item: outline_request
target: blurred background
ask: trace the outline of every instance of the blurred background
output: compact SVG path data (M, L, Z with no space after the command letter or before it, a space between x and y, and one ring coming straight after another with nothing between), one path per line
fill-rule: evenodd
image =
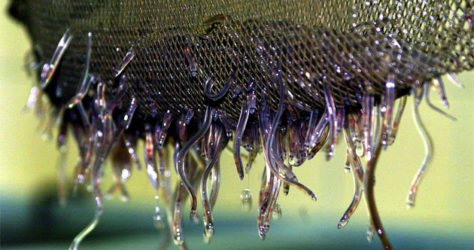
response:
M415 209L408 210L404 204L410 183L424 157L424 148L413 124L411 113L412 101L408 103L396 143L381 156L377 173L376 197L385 228L395 248L474 249L474 181L473 130L474 118L472 110L474 100L473 71L458 76L467 88L459 89L445 80L451 104L450 113L459 119L454 123L422 104L422 117L433 137L435 145L435 155L431 166L421 186ZM69 142L68 173L68 204L64 207L60 206L57 197L57 162L59 158L54 141L44 141L38 128L39 120L31 113L24 113L23 108L34 80L25 73L23 59L31 44L22 27L7 17L6 10L8 1L2 0L0 4L0 133L0 169L1 247L8 249L66 249L77 233L90 222L94 213L94 204L91 194L81 190L75 197L71 193L72 171L76 161L77 152L73 143ZM377 238L370 244L366 239L367 218L365 204L361 203L353 218L345 228L337 230L337 223L352 199L353 192L352 175L344 173L345 149L341 145L336 148L336 157L330 162L325 161L322 154L295 170L301 182L306 184L319 196L316 204L296 189L290 189L289 196L281 195L278 202L282 209L282 218L273 220L266 241L261 241L258 236L256 223L258 194L261 172L264 166L263 159L259 157L250 174L244 181L239 181L231 155L224 154L221 163L221 188L214 212L216 232L210 245L202 242L202 224L194 225L185 217L185 235L190 249L292 249L297 248L320 249L377 249L381 247ZM152 217L154 210L154 192L149 184L145 171L135 171L127 186L132 199L125 204L115 197L105 202L105 213L97 229L88 236L81 245L81 249L157 249L164 233L154 228ZM254 205L249 212L241 210L240 192L248 186L252 192ZM103 188L107 189L113 179L108 165ZM437 95L431 99L437 101Z

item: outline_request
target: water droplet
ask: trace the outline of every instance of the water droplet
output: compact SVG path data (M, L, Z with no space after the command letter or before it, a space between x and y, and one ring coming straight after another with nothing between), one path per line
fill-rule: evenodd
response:
M361 141L357 140L354 142L355 146L356 152L359 157L363 157L365 154L365 147L364 145Z
M160 210L159 201L159 197L156 193L155 198L155 203L156 201L155 208L155 212L153 216L153 220L155 228L160 229L161 229L165 228L165 224L162 216Z
M241 193L240 198L241 198L242 210L246 211L250 211L250 210L252 206L252 194L249 188L245 188Z

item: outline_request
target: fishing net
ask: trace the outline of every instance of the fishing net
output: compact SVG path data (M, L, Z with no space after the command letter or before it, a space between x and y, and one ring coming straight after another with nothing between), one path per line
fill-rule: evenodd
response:
M190 193L194 219L196 202L195 193L207 183L207 179L219 180L218 157L232 136L236 166L241 179L244 173L239 146L249 151L247 171L258 151L264 155L266 164L259 204L259 232L263 239L267 231L280 187L296 186L315 199L314 193L298 182L291 170L311 158L324 146L329 159L333 154L338 135L344 136L348 149L349 167L355 175L356 195L365 192L371 216L371 230L375 229L385 246L390 246L377 214L372 192L374 172L378 154L394 140L407 95L412 93L415 98L415 114L422 98L432 86L438 91L444 105L449 106L440 77L447 74L457 84L455 73L470 70L474 67L472 8L470 1L398 0L347 1L271 0L248 0L156 1L151 0L107 1L58 0L50 1L17 0L12 2L10 13L25 25L33 43L31 67L38 73L39 85L32 90L30 107L46 93L53 107L51 112L60 120L60 145L71 127L80 148L81 163L76 166L76 182L92 183L98 206L101 212L100 174L103 161L111 154L121 183L126 181L133 160L138 161L134 149L137 139L145 139L146 151L145 164L153 185L169 197L172 234L176 244L183 245L181 204ZM210 197L203 196L205 235L209 239L213 232L211 209L217 195L216 184L213 180ZM171 169L162 156L168 142L175 147L174 162L180 181L173 192L166 173ZM417 187L430 158L429 153L411 188L409 202L413 203ZM341 220L340 226L344 226L359 201L355 199ZM361 157L366 157L367 167L362 168ZM419 131L424 131L422 122L418 119ZM76 237L76 245L85 234ZM160 188L160 181L168 184ZM395 108L397 97L400 104Z

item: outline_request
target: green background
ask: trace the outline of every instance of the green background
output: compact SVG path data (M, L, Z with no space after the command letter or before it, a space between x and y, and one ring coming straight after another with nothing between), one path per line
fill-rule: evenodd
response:
M466 87L461 90L445 80L451 106L449 113L458 118L457 122L452 122L423 105L421 110L423 119L432 135L435 145L435 155L431 166L422 184L415 209L407 210L405 204L406 195L411 181L424 156L424 148L413 124L411 113L412 103L410 99L395 145L389 148L381 157L377 174L376 197L384 225L395 247L400 249L413 248L474 248L474 206L473 131L474 117L472 111L474 89L472 84L474 72L458 75ZM1 246L6 248L33 249L66 249L73 237L92 219L94 207L91 195L71 197L67 206L62 208L58 205L56 195L58 154L54 142L45 142L37 131L39 121L33 114L22 111L34 79L28 77L23 68L23 59L30 46L25 31L6 16L5 10L8 1L0 0L0 31L0 169L1 217ZM369 244L365 238L367 219L365 204L361 204L351 221L344 229L338 230L335 226L352 199L352 176L343 171L345 152L343 145L339 145L336 150L336 157L330 162L325 161L322 154L295 170L301 182L306 184L319 196L316 204L296 189L291 189L288 197L280 195L279 202L283 211L283 218L273 221L266 240L262 242L258 237L256 223L259 180L264 164L260 156L249 176L239 182L231 155L224 154L222 160L222 184L215 210L216 234L211 244L205 245L201 239L202 225L192 225L185 216L185 234L192 249L209 248L215 249L296 248L364 248L380 248L378 238ZM127 185L133 200L123 204L116 198L106 202L104 217L96 230L81 245L82 249L156 249L163 233L153 228L152 217L154 207L153 192L144 171L135 171ZM247 186L253 191L254 205L250 212L241 211L239 193ZM71 139L68 163L68 183L71 183L72 170L76 159L76 149ZM111 182L111 174L108 170L102 187L106 189ZM432 99L440 107L437 96L433 93Z

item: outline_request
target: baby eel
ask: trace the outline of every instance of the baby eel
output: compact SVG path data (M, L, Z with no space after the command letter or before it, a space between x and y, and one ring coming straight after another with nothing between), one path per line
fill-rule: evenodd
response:
M233 149L234 160L236 165L238 174L240 179L243 180L244 176L243 167L240 151L241 144L243 135L246 127L250 112L250 105L248 105L248 100L242 100L242 103L240 116L237 124L237 128L235 134Z
M193 221L197 221L197 217L196 213L197 207L197 198L194 189L190 183L185 171L185 163L186 157L188 153L191 148L195 143L203 138L205 134L209 129L212 121L212 118L216 112L214 108L209 105L207 105L204 117L204 120L201 127L198 132L194 135L187 141L184 144L178 153L178 159L175 163L175 167L178 171L178 174L184 186L191 196L191 209L190 216Z
M209 242L213 235L214 231L214 226L212 216L212 205L209 200L207 189L207 183L210 175L214 168L216 168L219 157L222 150L223 140L223 130L220 126L214 137L213 135L214 144L211 157L204 170L203 174L201 178L201 184L200 182L202 202L204 210L204 238L206 242Z
M348 222L353 213L355 212L359 204L362 197L362 191L361 185L363 182L364 175L361 163L359 158L356 152L354 144L352 140L352 136L348 127L344 128L344 137L347 145L347 149L349 153L349 163L351 168L351 172L353 176L354 188L354 193L353 198L351 203L340 220L337 226L339 230L340 229L347 225Z
M386 249L393 249L382 224L377 208L374 194L375 174L378 158L380 154L382 148L382 144L380 138L376 135L378 139L373 148L367 156L367 164L366 171L364 177L364 186L365 198L369 212L369 215L371 222L369 229L369 234L371 233L373 228L377 234L385 250Z
M413 108L413 115L416 127L424 143L425 149L425 157L417 173L414 178L410 187L406 203L409 208L414 206L417 193L419 186L430 163L433 155L434 149L431 137L427 131L425 126L420 117L419 109L418 108L420 103L415 100Z

